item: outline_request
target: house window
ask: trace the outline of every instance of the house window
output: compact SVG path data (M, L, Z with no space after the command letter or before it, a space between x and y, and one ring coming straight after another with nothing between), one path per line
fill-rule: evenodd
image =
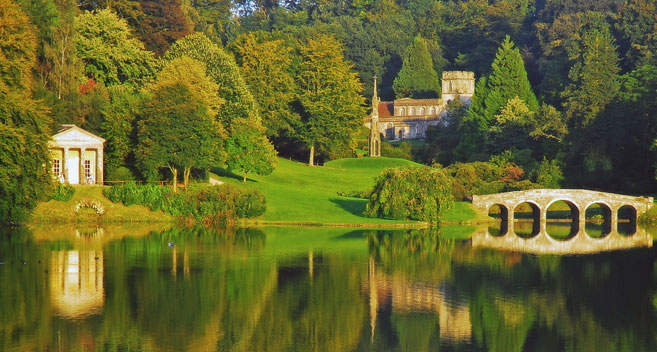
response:
M53 175L55 176L59 176L61 173L61 161L58 159L54 159L53 162L52 166L53 170Z
M91 161L89 160L84 160L84 176L88 183L93 180L92 178Z
M420 115L425 115L425 108L424 107L420 109Z
M415 108L410 108L409 112L409 116L411 116L415 115Z

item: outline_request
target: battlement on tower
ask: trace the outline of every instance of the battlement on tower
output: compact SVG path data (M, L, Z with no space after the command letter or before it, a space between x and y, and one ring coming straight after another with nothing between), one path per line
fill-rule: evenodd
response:
M447 71L442 73L442 99L446 102L457 98L457 97L465 103L469 103L474 94L475 84L475 79L474 72L462 71Z

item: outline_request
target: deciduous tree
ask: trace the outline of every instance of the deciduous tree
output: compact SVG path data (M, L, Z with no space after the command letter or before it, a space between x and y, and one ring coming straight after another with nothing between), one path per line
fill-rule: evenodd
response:
M364 100L361 95L362 87L356 74L351 71L351 67L344 59L341 45L334 37L322 34L308 39L299 49L302 60L297 78L300 91L299 98L301 120L299 126L295 129L297 134L310 150L309 161L310 166L314 164L315 151L325 154L351 143L365 113Z
M290 131L298 117L291 109L291 105L296 96L295 81L291 74L292 66L292 50L281 40L270 40L266 38L260 38L263 34L246 33L238 37L236 41L232 44L243 76L252 92L258 92L254 96L257 101L258 111L265 127L267 136L275 136L286 131Z
M139 86L152 76L155 68L155 61L152 52L144 50L144 45L137 39L133 37L126 22L109 9L104 9L91 12L85 12L76 17L76 24L78 29L77 46L79 56L84 64L84 73L89 77L108 86L124 83Z
M187 186L191 167L206 169L223 160L223 145L225 137L224 129L215 118L212 103L217 100L209 97L217 92L214 84L206 75L203 63L183 57L171 61L163 70L157 81L151 86L152 96L144 109L144 119L139 122L137 157L139 165L145 175L150 178L155 177L159 168L167 167L172 173L175 191L177 187L178 169L182 169L185 186ZM189 76L174 78L181 72L186 72Z
M16 223L25 219L38 200L43 199L53 183L53 179L49 171L50 157L47 145L49 138L47 110L31 98L32 72L36 63L36 37L29 19L17 4L10 0L0 0L0 223Z
M266 136L263 126L252 119L238 118L234 122L230 137L226 142L226 153L231 156L227 161L227 165L230 170L235 170L240 171L244 174L243 182L247 182L247 173L255 173L261 175L268 175L273 171L277 163L276 158L276 152Z

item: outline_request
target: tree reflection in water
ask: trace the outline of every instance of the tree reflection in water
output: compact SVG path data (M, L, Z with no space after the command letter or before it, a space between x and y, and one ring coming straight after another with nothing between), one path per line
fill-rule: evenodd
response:
M445 235L455 231L346 231L338 229L249 229L223 233L206 229L173 229L145 234L118 236L108 227L101 236L56 235L51 241L45 234L34 235L25 230L13 230L0 234L0 281L0 350L78 351L82 350L243 351L329 351L358 350L409 351L442 350L533 351L537 350L656 351L655 336L657 313L653 249L646 249L585 256L546 256L473 248L470 243Z

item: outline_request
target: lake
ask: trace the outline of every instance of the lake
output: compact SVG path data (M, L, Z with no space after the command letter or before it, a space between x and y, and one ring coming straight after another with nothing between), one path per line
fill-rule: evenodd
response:
M332 228L283 228L271 227L220 232L203 228L185 229L163 229L152 226L112 226L104 227L47 226L32 229L0 230L0 351L437 351L657 351L657 281L655 248L641 248L585 255L537 255L474 247L468 238L475 229L466 227L447 227L438 231L408 230L385 231Z

